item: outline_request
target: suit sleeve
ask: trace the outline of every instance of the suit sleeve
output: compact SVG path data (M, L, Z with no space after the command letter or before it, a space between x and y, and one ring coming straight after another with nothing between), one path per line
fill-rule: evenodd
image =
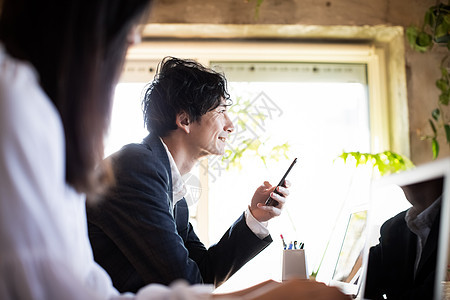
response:
M217 288L244 265L269 245L272 241L271 237L269 236L262 240L255 235L246 224L244 214L241 215L235 222L225 233L217 244L213 245L208 249L201 243L188 220L186 203L184 200L177 203L176 209L177 211L177 218L178 230L185 241L185 245L189 252L189 256L197 263L205 283L213 283ZM180 223L180 214L185 218L186 229ZM185 210L185 214L179 212Z
M384 277L383 275L381 255L381 246L379 243L378 245L371 247L369 251L368 267L367 268L366 283L364 293L364 298L369 299L382 299L383 291L383 287L384 285L382 280Z

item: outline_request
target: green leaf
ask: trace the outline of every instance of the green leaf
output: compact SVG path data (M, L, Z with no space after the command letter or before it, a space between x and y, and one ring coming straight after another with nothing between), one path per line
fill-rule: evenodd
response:
M244 120L240 119L238 119L237 124L245 130L247 128L246 126L246 122L245 124Z
M432 46L432 39L431 35L428 34L424 32L420 32L417 37L416 42L416 43L418 46L427 48L431 46Z
M378 172L379 171L381 176L382 176L386 173L383 162L380 157L381 156L377 154L375 155L374 156L375 161L373 165L373 166L378 168Z
M254 19L257 20L258 20L259 16L259 13L260 7L262 4L264 0L257 0L256 3L255 10Z
M448 77L448 71L446 67L441 67L441 73L442 77Z
M444 128L445 130L447 143L449 143L450 145L450 125L448 124L444 124Z
M406 30L406 33L407 39L411 47L411 48L415 49L416 41L417 37L419 33L419 29L417 27L413 26L409 26Z
M339 157L343 159L345 164L348 157L349 153L343 152L345 153L342 153Z
M432 144L433 160L434 160L438 157L439 153L439 144L437 140L435 139L437 138L433 138L432 140Z
M435 6L431 6L426 12L426 14L429 14L430 16L429 24L430 28L434 28L437 21L437 16L436 18L437 11L437 7ZM425 23L424 26L426 25Z
M410 38L412 39L410 40L415 40L415 39L418 35L419 31L420 32L422 31L417 27L413 25L412 25L408 27L407 26L406 33L407 37Z
M450 100L450 90L448 90L444 92L439 96L439 102L442 104L447 106L449 104Z
M447 12L444 16L443 14L443 21L448 24L450 24L450 16Z
M430 119L429 118L429 123L432 129L435 136L436 136L437 131L435 126L432 120Z
M433 26L434 22L434 15L431 10L427 10L424 17L424 24L430 26L431 28L435 27Z
M355 158L356 162L356 167L360 164L360 160L361 154L360 152L353 152L353 157Z
M255 139L251 141L248 145L248 150L250 150L257 151L259 147L261 144L260 140L259 139Z
M356 162L356 166L363 165L365 164L367 160L366 159L366 155L368 154L356 152L358 153Z
M445 91L449 89L449 86L447 81L443 79L440 79L436 81L436 85L441 91Z
M437 26L435 30L435 38L439 38L447 35L448 33L448 25L444 22L443 22Z
M431 113L434 120L438 121L440 114L440 110L437 108L433 110L432 113Z
M267 166L267 164L266 157L264 156L260 156L261 160L262 160L264 165Z
M410 46L410 47L416 51L421 52L426 52L432 45L432 36L422 31L416 27L415 26L411 26L407 28L406 33L407 39Z

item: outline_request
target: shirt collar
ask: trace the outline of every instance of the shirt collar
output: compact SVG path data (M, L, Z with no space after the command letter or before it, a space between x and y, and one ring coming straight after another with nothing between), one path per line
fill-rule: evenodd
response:
M441 201L442 195L437 200L433 202L430 206L423 211L417 214L417 210L412 206L407 212L405 218L407 225L411 231L419 235L421 235L417 233L425 230L428 233L436 217L439 212Z
M172 155L171 154L167 146L163 141L160 137L160 139L167 153L171 170L172 178L172 183L173 203L173 207L180 200L186 196L187 192L186 184L183 180L178 168L176 165Z

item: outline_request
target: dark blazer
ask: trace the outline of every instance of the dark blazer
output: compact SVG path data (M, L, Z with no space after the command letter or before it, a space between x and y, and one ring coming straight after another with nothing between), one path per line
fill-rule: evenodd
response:
M120 292L130 291L135 292L144 285L151 283L169 284L174 280L182 278L193 284L198 283L213 283L218 287L247 262L269 245L272 240L270 236L261 240L249 229L243 213L223 236L219 242L207 249L196 235L189 221L188 207L183 197L172 210L172 179L169 161L165 148L158 137L149 135L141 144L129 144L110 157L116 181L114 186L107 191L97 205L87 207L89 236L93 250L95 260L110 274L114 285Z
M381 236L378 244L370 249L365 292L364 297L370 299L386 299L381 296L386 293L387 299L417 299L424 300L433 298L437 252L437 246L439 233L440 211L432 225L430 233L424 246L416 274L414 279L414 267L417 248L417 236L407 228L405 219L406 211L404 211L384 223L380 229Z

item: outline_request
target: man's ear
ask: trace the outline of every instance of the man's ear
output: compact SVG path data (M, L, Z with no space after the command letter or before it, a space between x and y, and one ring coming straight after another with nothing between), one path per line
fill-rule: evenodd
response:
M176 117L176 123L178 127L179 128L188 134L190 133L190 125L189 116L185 111L178 113Z

